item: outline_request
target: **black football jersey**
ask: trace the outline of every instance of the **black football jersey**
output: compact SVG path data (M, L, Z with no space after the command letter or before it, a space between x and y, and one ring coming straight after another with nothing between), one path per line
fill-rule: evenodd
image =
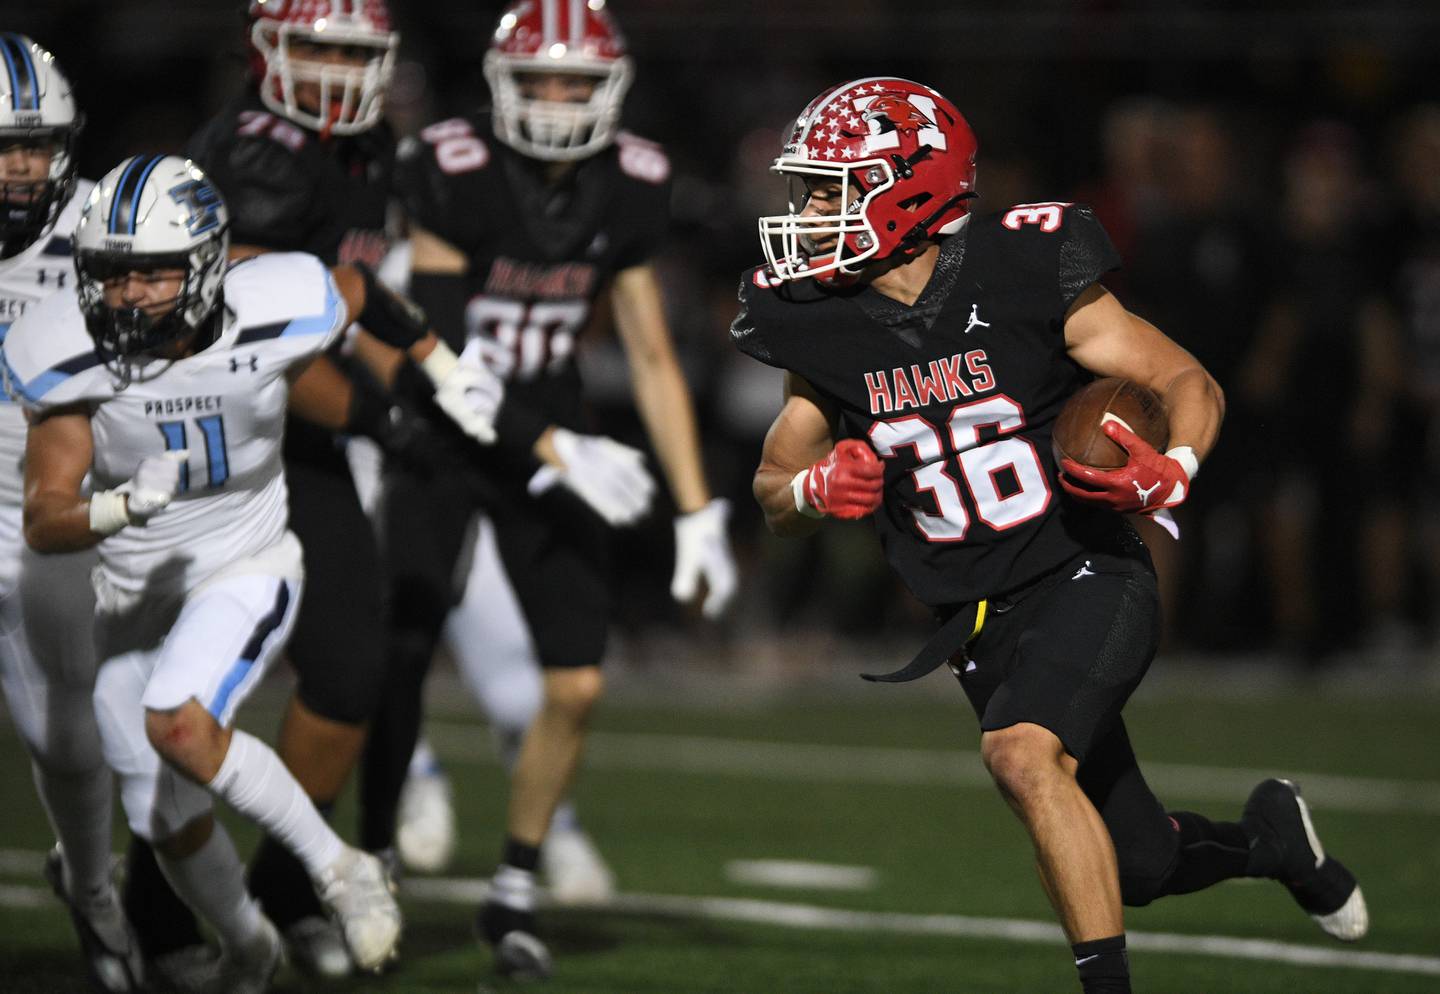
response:
M257 95L250 94L207 123L191 140L186 153L206 170L223 195L230 214L232 242L281 251L309 251L329 264L361 262L377 268L390 247L386 221L393 188L396 148L394 136L384 123L360 135L325 138L265 109Z
M431 124L402 147L397 181L410 219L468 255L464 335L478 341L486 363L507 382L508 395L566 425L578 425L580 384L574 358L576 338L590 320L596 299L616 272L646 262L661 246L669 222L669 161L660 146L622 132L613 146L583 161L556 184L545 181L548 164L522 156L493 137L488 113ZM457 352L467 343L451 341Z
M934 276L913 306L902 305L865 286L829 291L812 280L778 283L763 267L744 274L732 337L742 352L801 376L834 404L839 413L838 436L866 439L885 461L885 502L874 518L887 559L918 598L935 607L977 600L1018 588L1087 549L1101 549L1119 538L1122 518L1068 499L1058 485L1050 441L1053 423L1068 396L1093 377L1066 356L1063 316L1079 294L1120 262L1108 236L1087 206L1054 203L1020 206L999 214L972 217L960 232L944 240Z

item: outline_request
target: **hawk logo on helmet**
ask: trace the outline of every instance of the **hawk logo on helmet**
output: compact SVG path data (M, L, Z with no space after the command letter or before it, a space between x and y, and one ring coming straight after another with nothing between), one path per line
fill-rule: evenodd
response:
M936 127L935 122L916 106L903 94L884 93L874 98L864 109L862 116L868 122L887 122L897 131L904 132L909 131L918 133L922 129Z

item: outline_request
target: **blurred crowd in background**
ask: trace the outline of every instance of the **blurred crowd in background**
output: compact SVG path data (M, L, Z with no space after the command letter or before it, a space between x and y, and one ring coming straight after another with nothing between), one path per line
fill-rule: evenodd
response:
M816 541L782 543L767 536L748 489L764 433L781 401L779 374L737 354L727 340L738 274L760 260L754 218L782 206L785 185L766 171L787 125L817 91L843 79L883 73L932 84L965 111L980 140L978 212L1036 200L1092 202L1127 263L1106 281L1123 301L1199 356L1226 389L1230 409L1220 443L1180 516L1184 541L1152 540L1166 586L1170 649L1279 654L1301 667L1352 660L1395 669L1440 665L1440 515L1431 495L1440 476L1440 7L1408 3L1187 4L1130 0L988 4L862 0L614 0L608 5L631 44L638 75L624 114L630 130L663 143L674 161L674 228L656 254L684 367L697 400L712 487L731 499L746 592L731 619L700 637L718 651L778 633L820 632L885 642L901 657L922 638L928 620L890 576L867 526L831 527ZM97 177L127 153L180 150L193 130L236 92L243 77L240 4L228 0L2 1L0 27L26 32L62 58L89 119L81 150L82 176ZM391 123L402 135L486 101L479 63L500 3L392 0L403 58L389 102ZM627 537L622 596L630 648L701 624L682 616L668 596L670 530L666 511ZM638 443L642 434L629 405L624 361L606 326L590 330L584 369L596 418L605 431Z

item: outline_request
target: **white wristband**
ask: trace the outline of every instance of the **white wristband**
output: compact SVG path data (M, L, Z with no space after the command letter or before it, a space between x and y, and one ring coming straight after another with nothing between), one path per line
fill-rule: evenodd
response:
M1198 474L1199 462L1191 446L1183 445L1169 449L1165 455L1179 463L1186 474L1188 479L1193 481Z
M114 534L131 523L128 515L126 494L113 490L95 492L89 500L89 526L93 532L107 536Z
M432 382L438 385L448 377L458 364L458 358L444 341L438 341L434 347L418 364L422 370Z
M820 519L824 517L824 513L810 503L805 497L805 483L811 469L806 469L796 474L791 483L792 492L796 509L803 516L814 519Z

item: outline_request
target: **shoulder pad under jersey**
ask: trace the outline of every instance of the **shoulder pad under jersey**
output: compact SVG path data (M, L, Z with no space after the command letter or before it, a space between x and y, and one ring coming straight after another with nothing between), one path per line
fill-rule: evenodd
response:
M73 288L51 293L10 326L3 345L3 373L6 392L28 410L38 412L83 401L101 401L115 393L113 380L87 330Z
M346 305L329 270L319 258L307 253L264 253L234 264L226 274L224 288L226 306L233 311L236 329L235 344L275 340L304 353L323 351L337 339L349 322Z

